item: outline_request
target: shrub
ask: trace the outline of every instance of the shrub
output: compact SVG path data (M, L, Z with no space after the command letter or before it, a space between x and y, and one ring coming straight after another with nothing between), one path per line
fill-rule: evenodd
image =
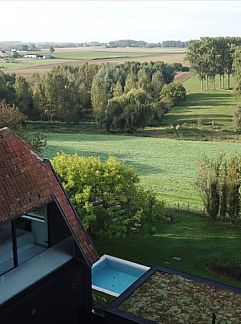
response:
M205 156L199 163L198 168L198 175L196 184L208 215L211 220L215 220L219 217L223 220L227 218L234 224L240 216L240 197L241 175L241 156L233 156L228 159L224 159L224 155L220 155L217 159L209 159Z
M17 107L9 105L4 101L0 101L0 128L7 127L11 128L13 130L29 144L32 148L32 149L38 153L41 153L42 150L46 144L46 140L41 132L32 133L32 135L29 135L26 131L25 125L26 117L19 111Z
M145 91L141 89L136 89L128 92L128 93L108 100L108 104L104 110L100 110L97 116L97 122L100 126L105 128L107 132L110 131L116 131L132 133L136 131L139 128L143 128L147 126L152 116L152 107L150 99L147 95Z
M215 160L208 159L205 155L198 165L198 175L196 185L200 193L201 198L204 204L208 217L212 220L216 219L219 212L220 199L219 186L219 177L222 161L222 156Z
M149 233L155 231L157 225L163 214L163 203L159 202L156 197L152 192L144 190L139 184L139 178L134 170L112 156L105 162L101 162L99 158L93 157L83 157L76 155L59 154L53 158L53 165L70 197L87 230L94 236L103 237L124 236L133 233L144 231Z
M233 118L234 124L236 129L240 129L241 127L241 105L239 105L235 111L234 114Z
M19 130L19 128L22 128L24 123L26 119L26 117L19 111L17 107L9 105L4 101L0 101L0 128L7 127L8 127L14 130Z
M186 91L182 84L174 82L172 82L168 84L165 84L162 88L160 95L161 100L165 101L169 100L173 101L174 105L178 104L186 100Z

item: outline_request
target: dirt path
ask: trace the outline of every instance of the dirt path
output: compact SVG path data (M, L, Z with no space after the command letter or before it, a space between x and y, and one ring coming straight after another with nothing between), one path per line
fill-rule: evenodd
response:
M176 74L174 78L174 81L180 82L181 83L185 81L193 76L193 73L191 72L180 72Z

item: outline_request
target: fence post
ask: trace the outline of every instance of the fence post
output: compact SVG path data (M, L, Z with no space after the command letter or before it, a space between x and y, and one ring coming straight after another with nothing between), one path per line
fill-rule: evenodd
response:
M215 324L216 322L216 316L214 312L212 315L212 324Z

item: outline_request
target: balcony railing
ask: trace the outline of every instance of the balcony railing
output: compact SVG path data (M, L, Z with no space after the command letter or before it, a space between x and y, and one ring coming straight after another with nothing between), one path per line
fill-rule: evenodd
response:
M6 301L36 282L41 279L45 276L58 268L73 258L73 239L74 238L70 237L48 249L21 265L13 269L0 277L0 305Z

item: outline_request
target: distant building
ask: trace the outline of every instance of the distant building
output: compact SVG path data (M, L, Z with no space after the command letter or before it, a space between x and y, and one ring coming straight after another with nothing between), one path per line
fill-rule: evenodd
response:
M24 58L32 58L37 59L35 58L42 59L50 59L54 58L50 55L46 54L33 54L29 53L31 54L26 54L25 53Z
M8 53L5 53L7 52L3 50L1 51L0 52L0 58L6 58L10 57Z
M37 54L26 54L25 53L24 58L37 58L40 56Z

